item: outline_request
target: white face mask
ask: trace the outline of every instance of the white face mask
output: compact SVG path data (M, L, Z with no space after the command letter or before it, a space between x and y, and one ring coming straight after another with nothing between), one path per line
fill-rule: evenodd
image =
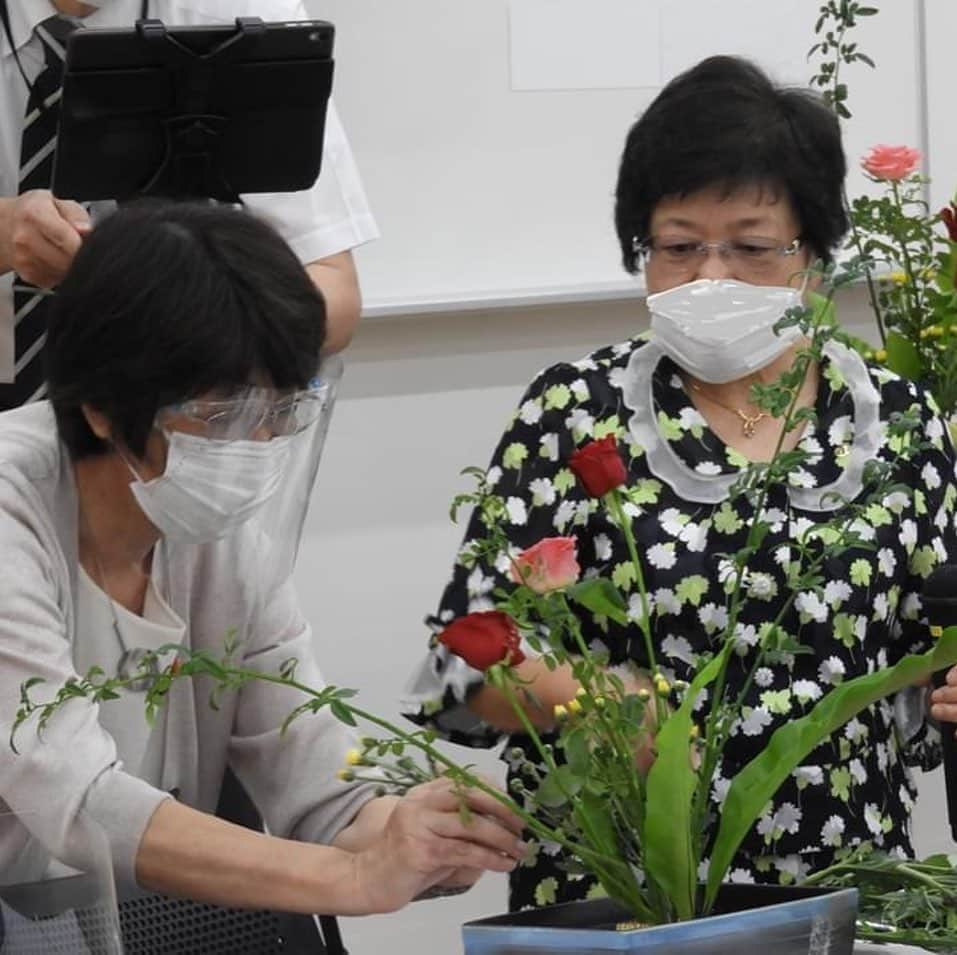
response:
M268 441L237 440L233 441L216 441L179 432L166 432L168 441L167 461L164 474L145 483L128 463L136 479L131 485L132 494L147 517L168 540L200 542L214 540L225 536L248 520L265 504L278 488L290 449L289 438L278 437Z
M764 287L732 280L701 279L649 296L647 302L651 315L652 339L684 370L700 380L710 383L724 383L746 377L774 361L802 335L800 328L792 326L776 334L773 327L788 310L802 305L802 290L789 287Z

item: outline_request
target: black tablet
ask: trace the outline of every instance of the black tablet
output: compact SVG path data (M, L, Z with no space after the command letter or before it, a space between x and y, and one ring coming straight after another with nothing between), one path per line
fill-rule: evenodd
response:
M332 89L334 27L323 21L265 23L257 18L239 18L233 26L167 27L159 20L141 20L131 29L77 30L68 40L59 129L52 188L59 197L81 200L124 199L144 195L235 201L240 193L297 191L311 187L319 176L327 101Z

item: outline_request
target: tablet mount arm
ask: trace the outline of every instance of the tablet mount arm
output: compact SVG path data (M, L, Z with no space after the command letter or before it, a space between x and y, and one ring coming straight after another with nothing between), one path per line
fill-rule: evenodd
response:
M139 35L177 78L173 115L165 121L166 149L163 160L153 177L142 189L143 195L213 198L220 201L236 203L241 200L222 174L224 164L217 160L229 119L213 112L210 107L211 94L217 71L221 66L242 60L265 33L265 25L259 17L237 17L235 33L208 51L196 52L171 35L162 21L155 19L139 20L136 25Z

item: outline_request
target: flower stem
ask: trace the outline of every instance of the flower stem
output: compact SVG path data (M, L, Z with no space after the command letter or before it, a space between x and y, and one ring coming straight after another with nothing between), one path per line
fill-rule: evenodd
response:
M616 487L604 497L623 535L635 573L641 604L641 617L639 623L644 639L649 668L654 673L657 669L656 661L651 631L650 611L645 580L630 520L625 513L620 493Z
M864 271L865 281L870 305L875 318L882 348L886 348L887 340L887 333L879 300L870 261L863 248L863 240L857 224L853 216L846 188L842 188L843 201L847 212L851 230L852 241L860 263Z
M568 851L582 858L595 855L592 849L569 839L560 832L543 823L506 794L480 777L460 767L440 751L421 738L406 732L388 721L342 700L337 700L351 715L387 731L397 739L419 750L435 763L449 770L469 787L481 791L493 798L523 820L540 838L561 845ZM237 677L243 681L257 680L296 689L308 696L321 699L325 691L317 690L292 678L244 668L227 666L222 668L226 677Z

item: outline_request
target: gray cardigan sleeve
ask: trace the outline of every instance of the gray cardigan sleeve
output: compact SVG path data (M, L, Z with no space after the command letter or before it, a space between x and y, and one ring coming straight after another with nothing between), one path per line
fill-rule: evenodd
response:
M264 816L269 831L276 835L317 843L330 843L375 793L375 785L344 784L335 774L345 765L347 751L358 744L354 733L325 710L300 716L282 734L281 725L290 712L307 699L300 691L257 681L245 685L240 692L230 747L230 762ZM301 614L291 581L267 593L263 610L256 618L257 624L244 649L243 666L276 674L286 660L297 659L296 680L319 690L325 685L316 661L312 631Z
M70 572L52 524L42 518L42 508L32 506L29 493L0 480L0 741L0 795L14 812L23 812L32 833L52 855L67 863L83 861L71 859L70 823L82 809L103 828L111 846L115 875L120 885L133 885L138 844L154 810L168 796L120 769L114 741L98 722L98 707L85 700L71 700L50 720L41 738L35 721L21 727L16 737L17 754L7 744L19 702L21 684L35 676L47 681L33 690L37 699L45 699L75 674L70 643L72 601L69 596ZM27 812L38 807L48 811L33 817ZM6 839L0 832L0 853Z

